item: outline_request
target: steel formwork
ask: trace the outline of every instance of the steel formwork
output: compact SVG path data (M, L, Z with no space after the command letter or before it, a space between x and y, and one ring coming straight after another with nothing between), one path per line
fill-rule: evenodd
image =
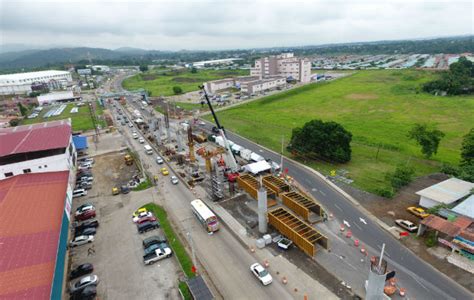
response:
M320 220L324 213L324 211L320 205L312 199L301 193L292 191L292 192L283 193L280 196L284 205L290 208L294 212L304 218L304 220L312 222L312 220ZM318 217L316 218L312 218L311 215L314 214Z
M273 191L278 195L279 195L284 192L288 192L290 191L290 187L285 181L280 178L273 175L268 175L264 177L263 176L262 181L264 185L265 186Z
M328 238L320 233L308 224L301 220L299 218L283 207L279 207L269 212L268 215L269 223L274 227L282 234L291 240L302 250L307 254L312 257L316 254L317 249L315 244L318 243L327 249L329 245L328 242Z
M238 177L237 178L237 182L239 187L243 189L249 194L256 200L258 199L258 192L259 184L256 178L248 174L245 174ZM269 198L275 198L275 192L268 188L269 187L264 186L267 192L268 206L268 207L276 205L278 203L274 200L268 199Z

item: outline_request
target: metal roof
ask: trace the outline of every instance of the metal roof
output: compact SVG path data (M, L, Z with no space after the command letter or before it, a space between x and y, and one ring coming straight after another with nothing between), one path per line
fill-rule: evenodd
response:
M442 203L449 204L454 202L468 195L473 187L474 189L474 183L464 181L460 179L455 178L451 178L434 185L419 191L416 194L433 200Z
M458 217L455 221L451 222L440 217L434 215L430 215L421 221L420 223L430 228L434 229L447 235L451 237L457 236L461 231L467 228L474 222L470 219L465 217Z
M189 279L188 278L187 284L191 293L193 297L193 299L200 300L210 300L214 299L213 295L212 294L201 276L196 276L196 277Z
M0 75L0 82L13 81L32 79L43 77L61 75L69 75L71 74L67 71L49 70L45 70L47 71L27 72L23 73L19 73Z
M72 91L61 91L59 92L54 92L41 95L37 97L37 101L41 104L43 102L58 101L63 100L67 100L74 99L75 97Z
M471 195L466 199L452 209L453 211L457 213L471 218L474 219L474 195Z
M82 150L88 148L87 136L86 138L86 136L76 135L78 136L73 136L73 142L75 146L76 150Z
M64 210L69 171L38 173L23 174L0 181L0 295L0 299L50 299L54 272L56 263L62 220Z
M70 119L50 122L40 123L36 124L5 128L0 128L0 157L15 154L32 152L53 149L64 148L68 146L71 134L71 128Z

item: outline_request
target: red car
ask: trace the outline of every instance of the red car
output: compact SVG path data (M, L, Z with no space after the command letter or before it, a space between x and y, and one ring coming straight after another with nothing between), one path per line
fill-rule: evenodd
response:
M147 217L149 216L145 217L138 219L139 220L135 223L140 224L141 224L148 221L152 222L153 221L157 221L156 217L152 216Z
M96 211L94 210L90 210L78 215L76 215L76 220L81 221L82 221L97 217L96 216Z

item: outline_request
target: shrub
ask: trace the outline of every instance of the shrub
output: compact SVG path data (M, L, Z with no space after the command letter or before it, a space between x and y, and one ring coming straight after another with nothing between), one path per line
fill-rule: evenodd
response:
M430 231L428 234L428 235L425 240L425 243L428 248L430 248L436 245L437 241L436 237L436 233L434 231Z
M375 190L375 194L379 195L379 196L391 199L394 195L393 191L391 189L379 188Z
M390 182L392 187L396 190L397 190L411 182L414 172L413 168L406 166L398 166L395 171L395 172L387 174L387 178Z
M182 88L178 86L174 86L172 89L174 93L174 94L178 95L176 94L182 94L183 92Z

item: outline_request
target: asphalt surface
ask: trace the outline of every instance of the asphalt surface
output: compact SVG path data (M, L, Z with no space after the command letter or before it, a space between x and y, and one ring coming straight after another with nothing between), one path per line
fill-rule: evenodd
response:
M421 295L422 299L473 299L473 294L422 260L380 227L340 193L331 187L321 178L305 168L285 158L283 162L284 168L288 168L291 176L325 206L342 224L344 220L350 224L353 235L358 237L361 242L376 250L380 250L384 242L386 254L385 258L397 272L396 276L403 282L408 282L416 288L416 294ZM276 162L280 162L281 156L231 132L226 130L228 139L263 156ZM206 122L206 129L211 129L214 124Z

